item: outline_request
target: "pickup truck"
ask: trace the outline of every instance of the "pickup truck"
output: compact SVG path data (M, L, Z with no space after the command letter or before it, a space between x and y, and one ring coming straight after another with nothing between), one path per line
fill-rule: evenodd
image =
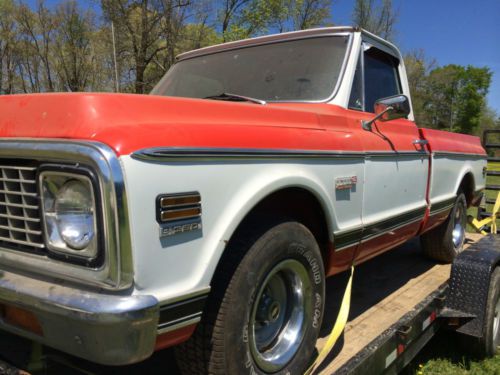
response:
M1 96L0 101L0 328L99 364L120 365L141 361L162 348L175 346L180 369L188 374L302 374L311 360L322 321L325 302L325 277L344 271L419 235L425 255L449 263L463 248L467 207L479 203L485 184L486 155L477 137L416 127L403 60L396 46L364 30L350 27L331 27L261 37L184 52L149 95L81 93Z

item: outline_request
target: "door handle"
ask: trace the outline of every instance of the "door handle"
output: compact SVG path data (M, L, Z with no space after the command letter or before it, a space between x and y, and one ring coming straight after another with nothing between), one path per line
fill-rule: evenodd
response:
M428 144L428 141L424 139L417 139L412 142L414 145L418 145L423 146Z

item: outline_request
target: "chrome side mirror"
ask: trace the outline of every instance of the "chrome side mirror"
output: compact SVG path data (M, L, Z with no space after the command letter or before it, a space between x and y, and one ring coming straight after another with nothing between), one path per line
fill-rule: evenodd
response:
M364 130L371 131L372 129L372 124L377 120L388 121L400 118L404 118L408 116L410 112L410 106L408 98L404 95L397 95L377 100L374 105L374 111L376 116L372 119L368 121L362 121L362 126Z

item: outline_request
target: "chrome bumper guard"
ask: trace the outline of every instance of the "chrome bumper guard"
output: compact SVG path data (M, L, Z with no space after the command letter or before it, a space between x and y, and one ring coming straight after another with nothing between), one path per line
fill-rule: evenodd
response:
M159 311L157 299L152 296L104 294L77 289L62 280L57 284L5 271L0 271L0 303L4 306L12 306L26 310L34 314L43 332L41 336L8 323L3 316L0 320L0 328L65 352L97 363L109 365L121 365L137 362L150 356L154 349L157 332Z

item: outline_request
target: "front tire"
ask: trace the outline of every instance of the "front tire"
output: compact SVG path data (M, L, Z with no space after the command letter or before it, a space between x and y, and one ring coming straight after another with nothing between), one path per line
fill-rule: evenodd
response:
M421 244L424 254L428 257L434 260L447 263L451 263L460 252L462 252L465 240L465 232L467 221L467 214L466 216L467 206L466 200L464 194L460 192L457 196L453 207L447 219L437 227L425 233L421 237Z
M192 338L176 349L179 366L184 374L302 374L306 369L314 351L323 315L325 286L324 268L320 251L314 237L306 227L296 222L283 222L240 235L237 241L232 241L226 250L222 265L217 269L212 291L203 316Z

